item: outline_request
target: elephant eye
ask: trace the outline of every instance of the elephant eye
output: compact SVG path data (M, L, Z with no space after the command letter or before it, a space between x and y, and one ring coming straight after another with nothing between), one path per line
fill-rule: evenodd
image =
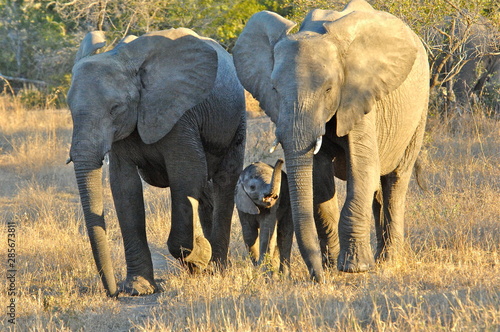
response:
M256 188L255 185L251 185L250 188L253 192Z
M329 93L332 89L333 88L329 87L325 90L325 93Z
M117 111L118 111L119 105L118 104L114 105L110 110L110 114L113 116L116 115Z

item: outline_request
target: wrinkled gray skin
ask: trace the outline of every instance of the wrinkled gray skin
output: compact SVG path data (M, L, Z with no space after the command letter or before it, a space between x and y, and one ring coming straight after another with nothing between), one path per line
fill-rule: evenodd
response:
M254 95L276 126L276 137L284 149L295 233L301 254L309 270L312 279L320 282L324 280L323 264L329 266L336 263L340 271L355 272L366 271L375 263L370 244L370 221L375 214L377 242L376 259L387 258L389 253L395 253L403 239L405 197L413 166L420 149L425 126L429 87L429 69L426 52L418 37L401 21L388 13L376 11L365 1L357 0L349 3L342 12L315 10L307 15L298 33L288 33L295 24L274 13L265 11L255 14L246 25L233 50L233 55L240 82ZM333 173L339 177L347 180L347 197L341 213L338 208Z
M290 264L290 256L293 237L293 226L286 174L281 170L283 162L280 158L274 167L261 162L255 162L246 167L240 175L235 192L235 201L242 228L244 240L254 265L265 263L266 255L269 257L271 265L273 271L277 271L279 266L279 272L285 277L289 276Z
M226 265L234 198L233 193L243 162L245 135L245 114L244 91L237 78L231 56L214 41L200 37L190 30L181 28L150 33L128 42L124 40L113 50L102 54L90 55L105 44L102 33L90 33L82 42L73 71L72 83L67 98L73 120L73 133L70 157L73 162L86 223L96 265L108 295L115 296L121 290L134 295L149 294L158 290L154 280L152 260L146 237L142 180L154 186L171 188L172 210L171 230L167 242L170 253L194 271L205 269L210 259L222 265ZM102 175L101 169L104 156L108 153L111 189L124 243L127 268L127 277L120 290L116 285L107 239L103 210ZM197 232L193 224L197 219L204 231Z

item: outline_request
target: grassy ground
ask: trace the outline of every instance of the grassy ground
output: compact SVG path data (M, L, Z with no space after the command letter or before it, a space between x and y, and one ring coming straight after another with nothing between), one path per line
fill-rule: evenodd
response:
M71 165L65 165L70 143L71 123L69 112L51 110L27 111L11 99L0 97L0 216L3 228L0 252L5 267L8 258L7 223L15 223L16 258L15 297L7 293L12 280L6 280L0 295L4 314L12 297L16 299L16 326L18 331L290 331L325 331L329 330L368 331L500 331L500 260L499 255L500 233L500 122L472 115L441 121L431 118L427 129L424 171L430 189L424 193L412 182L407 201L406 246L401 259L389 266L381 266L368 273L350 274L328 271L326 284L316 285L309 281L304 263L294 247L291 279L282 281L268 279L252 266L246 255L238 219L234 215L230 251L231 267L222 274L188 275L169 254L165 244L169 230L170 206L168 190L146 187L148 234L155 265L155 275L163 289L161 293L143 297L124 296L114 300L105 297L91 254ZM267 152L273 139L272 127L267 118L256 118L249 120L247 162L262 160L273 163L282 151L270 156ZM108 185L105 179L106 218L109 226L109 237L118 280L123 279L126 273L122 245ZM13 330L7 315L3 314L0 330Z

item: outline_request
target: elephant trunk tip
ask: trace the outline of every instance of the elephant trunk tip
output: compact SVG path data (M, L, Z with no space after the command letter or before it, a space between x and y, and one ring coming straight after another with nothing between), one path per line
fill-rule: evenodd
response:
M274 168L270 185L270 189L268 194L264 195L263 200L264 203L268 203L269 204L278 199L281 183L281 171L284 161L282 158L279 158L276 163L274 167Z
M282 165L284 164L284 160L281 158L279 158L276 162L275 167L274 165L275 171L278 167L281 170Z

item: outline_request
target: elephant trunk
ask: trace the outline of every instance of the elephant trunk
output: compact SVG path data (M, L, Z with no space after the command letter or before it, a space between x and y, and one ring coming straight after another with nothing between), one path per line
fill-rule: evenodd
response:
M287 149L285 144L284 150L287 167L287 171L294 228L300 252L308 268L311 278L315 281L320 282L324 281L321 253L314 220L313 205L313 153L312 149L305 153L299 153L293 150Z
M117 286L112 265L110 251L107 239L103 210L102 166L100 163L96 164L91 164L79 162L74 159L74 168L87 229L96 266L108 296L115 297L118 293Z
M282 167L284 162L282 158L278 159L274 167L274 168L271 180L269 193L264 197L266 197L275 198L279 193L281 185L281 177Z

